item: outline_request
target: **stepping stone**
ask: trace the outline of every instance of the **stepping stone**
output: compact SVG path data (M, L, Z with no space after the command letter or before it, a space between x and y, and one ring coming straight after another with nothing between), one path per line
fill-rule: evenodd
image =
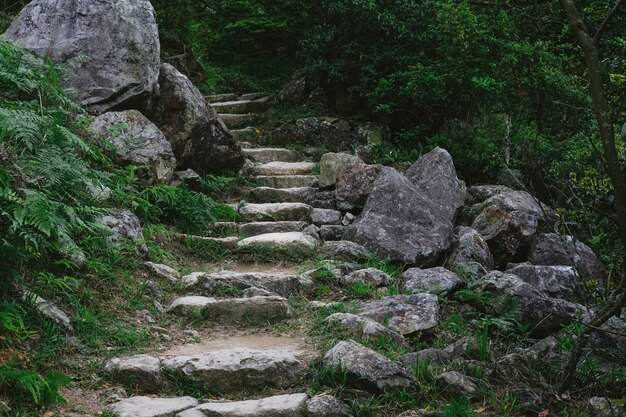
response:
M250 93L244 94L239 97L239 99L244 100L256 100L264 98L269 98L270 94L271 93L265 92L253 92L255 93Z
M233 93L226 93L224 94L217 94L205 96L205 100L212 105L215 103L219 103L223 102L234 101L238 99L239 98L237 94Z
M235 129L245 127L250 125L254 122L255 118L253 115L243 114L221 114L219 115L229 129Z
M216 111L217 113L238 114L257 113L265 111L267 109L269 98L265 97L254 100L241 100L213 103L212 106Z
M213 387L223 394L229 394L268 387L285 388L300 382L306 370L306 365L296 355L296 351L287 348L279 349L255 350L238 347L233 347L228 349L187 356L179 356L163 360L163 371L180 379Z
M437 326L439 322L439 311L438 296L431 294L421 293L409 296L396 296L386 297L382 299L369 301L362 304L360 316L366 317L374 320L405 336L415 335L420 332L428 332L434 330Z
M179 414L175 417L284 417L294 417L299 416L304 417L306 414L306 405L308 398L308 394L291 394L275 396L256 400L252 400L232 402L223 402L211 401Z
M156 398L139 396L125 399L108 407L108 410L118 417L171 417L180 412L191 409L199 405L199 401L191 397L163 398Z
M257 221L308 221L313 207L300 203L274 203L272 204L247 204L240 208L239 212L245 220L250 222Z
M252 168L252 174L257 175L271 176L290 175L310 175L316 167L316 164L311 162L271 162Z
M294 162L298 161L298 153L292 150L283 148L252 148L250 149L244 149L244 154L249 158L258 163L282 162Z
M242 236L249 237L264 234L273 233L302 232L308 225L308 223L303 221L279 221L275 222L256 222L239 225L238 233Z
M251 190L251 195L255 202L260 203L302 203L311 205L315 200L317 189L310 187L285 188L281 189L265 187L258 187Z
M201 314L208 319L212 321L231 322L260 321L285 319L292 311L286 299L276 296L265 297L235 298L219 299L197 296L188 296L175 299L166 311L185 316L189 315L194 316Z
M230 130L231 134L236 141L247 141L251 140L255 138L259 135L256 128L252 127L246 127L248 128ZM248 149L243 147L242 147L242 149Z
M275 273L243 272L222 271L221 272L192 275L183 278L193 277L194 282L186 282L194 286L198 286L210 294L213 294L224 288L230 287L239 290L243 290L254 287L261 288L285 296L295 295L301 293L309 293L314 291L315 286L313 282L310 278L293 274Z
M343 217L340 211L327 209L313 208L311 215L311 222L317 226L328 225L341 225Z
M213 244L216 246L221 247L225 249L235 249L239 240L237 237L216 238L184 234L175 234L181 241L185 241L189 240L206 242L208 244Z
M319 182L318 175L287 175L285 176L259 176L253 177L250 179L261 187L267 187L280 189L281 188L311 187L317 187Z
M151 393L158 392L161 386L163 381L160 369L160 359L147 355L135 355L130 357L120 358L114 358L107 361L104 367L105 372L109 373L112 380L126 385L145 393Z
M296 250L310 251L316 248L319 242L315 238L300 232L289 232L287 233L272 233L250 237L242 240L237 244L240 249L252 246L262 246L267 248L280 249L288 248Z

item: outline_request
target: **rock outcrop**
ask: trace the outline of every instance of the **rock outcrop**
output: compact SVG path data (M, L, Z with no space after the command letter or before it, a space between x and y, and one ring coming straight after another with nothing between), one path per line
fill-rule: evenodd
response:
M137 108L143 110L145 104L157 88L160 60L160 44L154 9L148 0L91 1L57 0L32 1L22 10L5 34L7 38L39 57L49 57L53 62L69 66L71 73L63 85L78 90L78 101L91 112L99 114L112 110Z

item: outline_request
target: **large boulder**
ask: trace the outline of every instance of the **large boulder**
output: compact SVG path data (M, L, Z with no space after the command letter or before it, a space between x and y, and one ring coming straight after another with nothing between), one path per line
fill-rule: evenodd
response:
M48 57L55 63L69 65L70 76L62 85L78 90L78 101L91 112L98 114L114 109L141 108L157 88L160 59L160 45L154 10L149 0L89 1L61 0L41 0L31 2L22 10L5 34L6 38L40 57Z
M570 266L552 266L534 265L527 263L512 265L506 272L517 276L527 283L551 297L571 299L581 296L579 285L579 278L574 268Z
M406 175L426 197L435 204L446 218L453 222L459 210L464 204L466 192L465 184L457 178L456 170L453 163L452 158L446 150L436 147L435 149L419 158L407 171Z
M336 193L337 209L347 211L355 209L361 211L375 183L383 168L381 165L370 165L358 164L356 165L347 165L342 167L336 174Z
M603 282L605 278L605 272L601 264L593 251L590 247L570 236L566 235L560 236L554 233L549 233L545 234L539 234L534 237L531 244L528 259L530 263L538 265L555 265L574 266L583 281L590 281Z
M221 119L190 80L169 64L162 64L159 77L160 91L156 98L151 114L151 119L161 130L170 142L179 164L181 168L190 168L200 174L213 173L221 173L227 171L237 172L243 165L245 158L241 148L237 144Z
M176 166L176 162L171 145L160 130L141 113L135 110L119 112L108 112L94 119L91 129L94 134L105 140L107 145L111 147L114 153L113 158L114 162L119 165L134 165L143 167L135 171L138 178L148 185L158 182L163 183L169 183L173 177Z
M360 244L380 257L410 265L432 266L451 245L453 225L433 202L426 198L423 193L406 177L393 168L385 168L377 179L360 216L348 229L347 238Z

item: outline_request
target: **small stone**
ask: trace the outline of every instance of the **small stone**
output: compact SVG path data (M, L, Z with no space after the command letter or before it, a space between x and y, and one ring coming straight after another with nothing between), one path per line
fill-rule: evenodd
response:
M479 388L470 378L458 372L450 371L451 372L446 372L440 375L436 378L436 382L442 393L448 397L453 398L463 396L471 398L477 398L479 395Z
M173 283L176 283L180 277L180 274L176 270L169 266L162 264L158 264L150 262L144 262L145 267L153 273L159 276L164 278Z
M338 172L342 167L350 165L360 165L365 163L361 159L355 156L343 153L328 153L323 155L320 161L320 170L319 185L320 189L325 189L334 187L336 183L336 177Z
M349 213L346 213L342 220L342 224L343 226L347 226L353 223L356 218L353 214Z
M362 246L353 242L343 240L341 241L330 241L324 242L321 248L320 255L325 259L337 259L349 261L358 261L367 259L367 250Z
M367 340L375 341L381 338L393 341L399 345L404 347L408 347L408 344L402 336L396 332L391 330L371 319L348 313L336 313L327 317L325 321L330 324L334 324L351 333L358 337L361 337Z
M350 416L351 410L345 403L330 395L322 395L324 396L313 397L307 404L308 417L345 417Z
M328 225L337 225L341 224L342 220L342 216L340 212L336 210L314 208L311 213L311 222L317 226Z
M427 292L433 294L444 294L454 292L463 286L463 283L457 274L442 267L436 267L428 269L413 268L406 270L402 277L406 281L405 288L412 293Z
M249 287L243 291L243 298L261 297L276 296L276 294L269 291L265 289L254 287Z
M192 408L197 406L199 401L191 397L169 398L133 397L121 401L109 407L109 411L118 417L171 417L178 413Z
M104 370L110 374L113 381L121 382L135 389L145 392L157 392L160 388L163 382L161 371L161 363L159 359L148 355L137 355L123 358L113 358L105 363Z
M184 329L183 334L194 339L200 339L200 334L199 332L195 330L189 329L190 330L185 330Z
M148 310L141 310L137 312L137 316L142 322L150 324L156 323L156 320Z
M391 329L403 335L413 335L420 332L429 332L434 330L437 326L439 322L439 305L437 296L430 294L422 293L409 296L398 296L386 297L380 300L375 300L364 302L361 306L361 316L371 318L379 323L387 325Z
M362 283L371 285L374 287L379 287L384 286L391 282L392 278L385 273L375 268L369 268L365 269L361 269L342 277L340 281L344 285L349 285L358 283Z

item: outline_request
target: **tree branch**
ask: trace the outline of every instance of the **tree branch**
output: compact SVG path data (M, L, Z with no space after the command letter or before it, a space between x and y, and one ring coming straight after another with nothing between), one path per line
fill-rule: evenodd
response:
M594 44L598 44L603 34L607 27L610 22L619 11L620 7L623 5L625 0L618 0L613 8L601 24L597 30L593 38Z

